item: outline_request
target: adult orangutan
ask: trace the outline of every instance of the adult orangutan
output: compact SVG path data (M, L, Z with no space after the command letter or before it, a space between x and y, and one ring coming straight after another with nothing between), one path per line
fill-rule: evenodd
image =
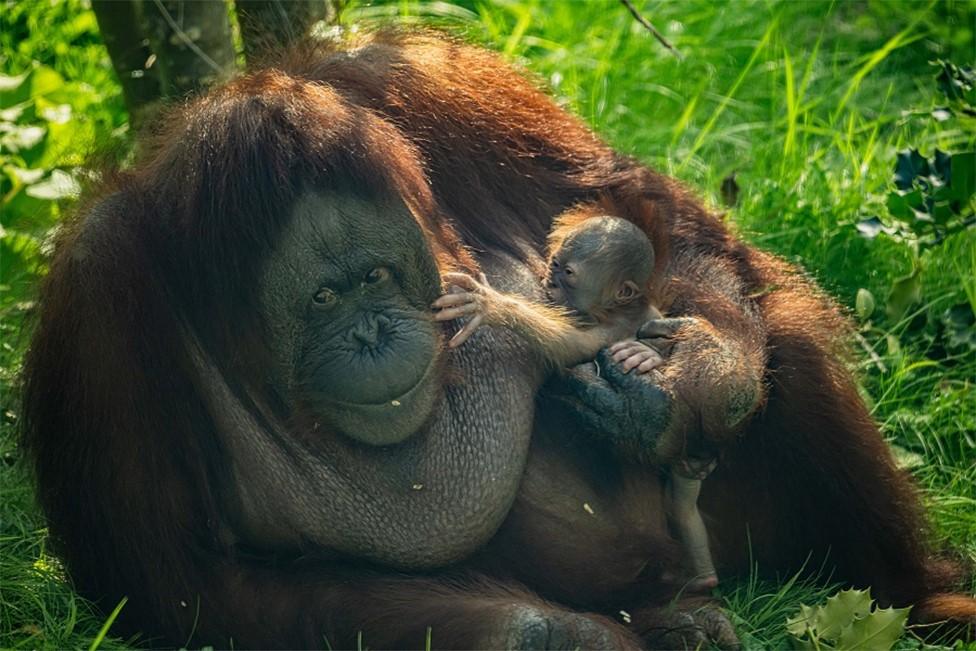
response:
M679 570L663 512L660 476L616 456L597 437L650 446L664 433L693 445L702 419L730 425L712 436L729 448L702 496L721 576L745 570L748 547L765 572L794 572L807 558L827 556L835 578L872 589L883 602L915 603L915 617L972 619L973 600L950 593L955 570L929 550L916 491L895 466L837 353L845 324L834 305L785 263L739 242L681 186L614 152L493 54L436 36L385 33L332 50L323 46L233 82L169 114L131 169L112 175L62 235L41 297L38 323L25 369L25 440L51 533L79 591L110 608L125 595L124 626L174 644L353 647L359 632L371 648L422 646L430 628L434 647L630 647L676 642L662 635L677 626L692 644L703 635L730 643L728 624L717 612L662 608L678 591L668 578ZM552 216L582 201L602 201L607 213L633 220L653 238L663 311L708 321L716 335L699 350L675 344L662 380L624 374L601 352L599 377L583 366L549 387L537 409L535 399L544 367L506 330L485 328L450 354L429 307L442 290L439 275L448 270L482 272L502 291L537 292L536 266ZM692 377L703 394L675 399L674 387ZM756 412L738 438L733 415ZM624 607L633 617L628 625L606 617Z

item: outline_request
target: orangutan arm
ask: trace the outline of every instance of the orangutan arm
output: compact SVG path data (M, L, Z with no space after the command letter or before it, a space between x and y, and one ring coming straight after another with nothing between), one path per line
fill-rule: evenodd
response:
M432 304L437 310L434 320L443 321L464 317L470 318L448 344L453 348L461 345L482 325L507 327L519 334L553 367L560 368L580 363L591 359L614 338L615 330L613 326L600 324L584 328L566 311L558 307L545 305L517 296L500 292L492 288L484 277L478 280L464 273L446 273L443 280L458 289L439 298Z

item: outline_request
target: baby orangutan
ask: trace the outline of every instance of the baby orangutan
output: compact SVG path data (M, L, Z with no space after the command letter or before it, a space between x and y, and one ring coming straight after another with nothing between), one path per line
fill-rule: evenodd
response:
M436 321L445 321L468 316L468 320L449 342L451 348L461 345L483 324L508 327L526 339L552 367L561 368L592 360L601 349L616 341L609 351L626 372L647 373L664 363L661 353L649 344L633 337L648 322L662 319L662 315L646 296L654 267L655 252L649 239L641 229L620 217L594 216L580 222L557 222L549 237L548 269L545 284L550 305L536 303L522 297L499 292L490 287L483 273L478 280L464 273L444 273L444 282L455 287L433 303ZM715 587L717 580L708 544L707 533L697 505L701 482L715 463L687 460L672 460L671 496L673 516L693 572L692 590Z

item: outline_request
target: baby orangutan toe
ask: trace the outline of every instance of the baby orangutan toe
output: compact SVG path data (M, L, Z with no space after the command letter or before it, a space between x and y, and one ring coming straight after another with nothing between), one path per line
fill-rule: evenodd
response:
M696 577L689 582L685 590L690 593L708 593L718 585L718 579L715 573Z

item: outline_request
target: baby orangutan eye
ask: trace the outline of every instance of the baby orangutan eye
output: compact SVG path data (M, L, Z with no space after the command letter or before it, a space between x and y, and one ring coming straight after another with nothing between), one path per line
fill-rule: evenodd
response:
M315 304L321 306L330 306L334 304L338 301L338 296L335 291L327 287L320 287L313 296L312 299Z
M364 278L364 282L367 284L376 284L385 281L391 277L391 270L387 267L376 267L369 271Z

